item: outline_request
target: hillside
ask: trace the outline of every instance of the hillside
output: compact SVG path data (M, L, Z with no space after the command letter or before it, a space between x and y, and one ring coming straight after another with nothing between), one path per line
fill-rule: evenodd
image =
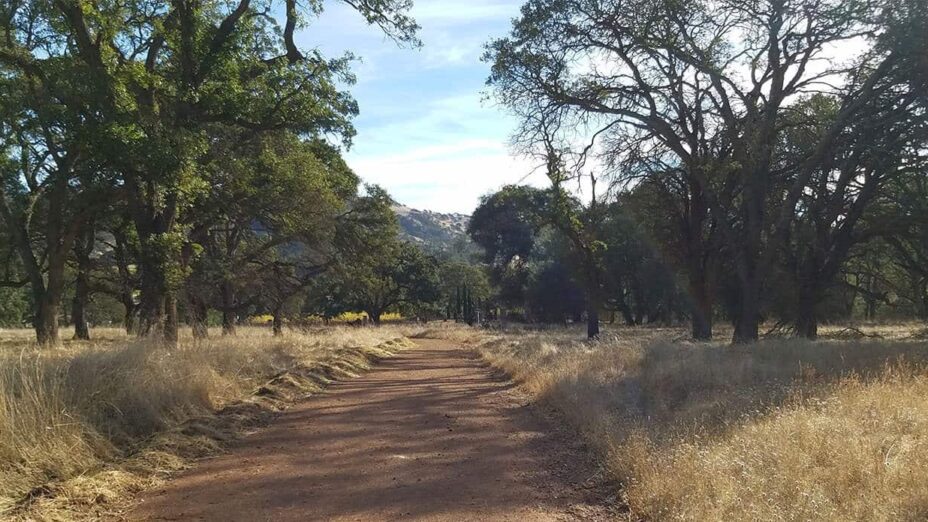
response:
M429 251L455 256L465 256L474 251L474 246L467 235L466 230L470 217L464 214L452 213L440 213L427 210L419 210L398 204L392 207L398 218L403 237L422 246Z

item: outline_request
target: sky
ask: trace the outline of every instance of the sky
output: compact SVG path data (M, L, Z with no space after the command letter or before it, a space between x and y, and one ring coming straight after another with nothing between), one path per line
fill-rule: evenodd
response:
M485 98L489 65L480 60L485 42L506 35L524 0L416 0L412 14L421 27L422 49L401 48L342 3L328 2L324 14L298 35L297 45L307 48L318 47L326 56L335 57L349 51L360 59L352 66L358 81L350 89L361 110L354 123L358 133L345 156L349 164L365 182L382 185L400 204L440 212L471 213L481 197L505 185L538 177L530 161L510 154L509 138L515 126L514 118Z

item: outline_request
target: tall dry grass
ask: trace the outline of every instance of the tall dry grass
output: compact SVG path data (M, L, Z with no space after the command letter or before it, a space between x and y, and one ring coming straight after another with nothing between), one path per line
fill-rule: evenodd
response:
M480 349L486 358L515 377L529 392L557 407L601 457L608 470L623 484L622 492L634 518L662 520L926 520L928 510L928 344L918 341L859 340L810 342L792 339L769 340L750 347L680 342L681 332L672 330L617 330L600 342L577 341L578 333L500 334L485 340Z
M330 328L273 338L266 328L245 328L235 337L217 337L198 342L186 337L176 351L129 340L114 330L92 343L67 343L60 349L44 350L33 347L20 332L2 332L0 336L0 518L52 519L95 518L114 514L125 495L147 486L165 474L184 467L190 459L207 454L293 400L318 390L331 380L356 374L376 358L387 356L406 345L406 331L398 327L377 328Z

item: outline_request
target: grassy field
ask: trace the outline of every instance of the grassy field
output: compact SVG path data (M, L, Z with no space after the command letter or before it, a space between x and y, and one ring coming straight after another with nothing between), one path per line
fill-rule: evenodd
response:
M775 338L750 347L732 347L724 343L694 344L683 341L685 331L674 329L610 329L600 342L579 341L580 332L559 330L472 334L470 339L491 363L509 372L530 394L554 406L598 454L604 466L622 485L620 493L628 505L631 520L926 520L928 514L928 349L921 326L878 325L860 329L825 328L820 342Z
M351 376L364 369L376 358L388 356L409 344L404 326L378 328L330 328L272 338L267 328L242 328L233 339L215 335L205 342L184 338L179 349L170 351L128 339L120 330L94 330L94 342L67 342L59 349L39 350L32 343L31 330L0 330L0 518L39 520L96 519L120 513L124 499L187 466L191 460L217 451L223 444L268 419L272 412L325 386L331 380Z

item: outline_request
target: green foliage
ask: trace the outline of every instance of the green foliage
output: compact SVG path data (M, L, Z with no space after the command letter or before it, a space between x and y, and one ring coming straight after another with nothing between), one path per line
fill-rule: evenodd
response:
M459 320L471 324L477 323L479 312L486 315L492 292L489 279L484 267L461 261L452 261L441 263L439 270L441 286L441 299L438 304L440 313L447 319Z
M528 319L557 323L568 319L580 320L592 292L603 309L621 312L628 323L662 320L667 322L687 304L680 296L674 271L663 261L656 248L646 240L651 231L643 223L652 222L650 216L638 212L645 207L639 203L647 194L634 191L613 203L584 208L575 200L554 189L545 191L528 187L507 187L495 194L488 196L474 214L480 218L471 223L470 232L475 241L484 246L493 282L497 289L500 304L512 308L522 308ZM638 205L627 204L637 197Z
M314 280L307 288L306 297L301 310L304 315L317 316L327 322L348 312L352 311L348 303L347 291L336 273L331 272L322 275Z
M133 264L138 266L143 333L164 330L176 296L185 287L189 297L201 296L217 280L226 282L232 274L247 275L249 265L294 262L291 256L272 251L299 240L312 259L298 265L319 264L332 257L340 233L337 217L348 213L359 182L330 142L350 144L358 106L345 88L353 83L351 55L329 59L316 50L303 52L295 45L294 30L320 15L322 2L169 2L155 0L148 2L14 2L0 7L0 27L6 37L0 47L0 133L4 140L0 218L15 231L47 230L48 252L35 252L38 241L31 237L16 240L30 283L52 315L62 292L62 271L71 240L85 221L119 207L130 217L138 238ZM369 23L378 26L398 42L416 45L417 25L407 13L412 3L406 0L364 0L347 4ZM304 266L283 271L301 279ZM109 206L115 198L126 204Z
M564 257L551 257L547 262L540 264L530 276L526 290L526 304L530 318L537 321L555 324L562 323L566 320L580 321L586 307L585 293L582 286L575 281L574 271L565 261Z
M484 261L494 267L504 267L521 258L527 258L533 247L535 237L544 223L544 210L548 196L545 191L526 186L506 186L494 194L484 197L472 216L468 226L468 234L484 250Z
M699 339L710 338L714 297L720 294L737 342L752 342L758 338L759 326L779 290L792 296L792 306L778 308L803 336L815 337L818 305L831 294L855 245L879 236L866 222L894 178L906 172L924 176L928 95L926 68L928 15L921 0L735 2L666 2L659 0L529 0L514 21L509 35L489 43L485 57L492 67L488 82L500 103L513 111L519 123L513 140L523 153L538 158L552 184L548 215L571 244L588 295L594 299L606 281L603 254L610 245L601 237L602 210L644 185L662 211L649 216L669 223L659 239L685 276L693 307L693 333ZM837 48L849 43L866 46L847 63L830 59ZM565 191L575 180L584 193L574 199Z
M365 251L343 261L328 280L324 295L339 295L348 311L365 311L374 323L378 323L383 313L397 311L409 316L433 315L440 294L439 266L437 260L423 252L419 247L399 240L395 234L383 238L376 244L369 244ZM314 310L325 310L324 305Z
M31 304L28 291L22 288L0 287L0 327L21 327L29 322L31 318Z

